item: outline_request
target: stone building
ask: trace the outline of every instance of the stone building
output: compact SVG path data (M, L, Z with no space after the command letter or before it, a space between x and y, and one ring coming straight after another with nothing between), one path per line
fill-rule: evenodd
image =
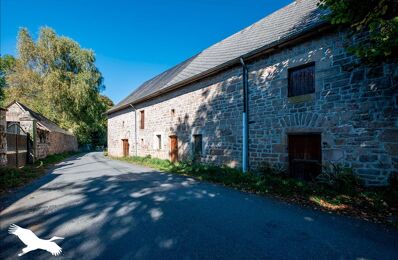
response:
M78 147L77 139L73 134L57 125L53 122L42 115L32 110L23 104L15 101L7 106L6 118L7 124L7 132L12 133L18 133L20 126L25 132L30 133L33 139L33 150L35 154L34 158L39 159L45 158L49 155L70 151L77 151Z
M386 185L391 175L398 173L398 74L397 63L391 62L374 66L363 66L357 58L346 51L346 45L363 40L363 36L348 37L345 30L333 28L322 18L325 11L318 9L316 0L302 0L294 2L144 83L118 104L108 111L108 153L112 156L150 155L158 158L175 160L192 159L203 162L255 170L266 164L287 169L296 176L307 178L320 173L322 165L335 164L350 168L369 185Z

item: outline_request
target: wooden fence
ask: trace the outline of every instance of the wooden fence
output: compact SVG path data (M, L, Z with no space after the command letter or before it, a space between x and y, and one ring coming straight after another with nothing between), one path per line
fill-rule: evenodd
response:
M33 161L32 151L33 145L32 141L31 141L29 133L25 133L21 132L21 134L9 133L6 134L7 142L7 167L21 167L28 163L32 163Z

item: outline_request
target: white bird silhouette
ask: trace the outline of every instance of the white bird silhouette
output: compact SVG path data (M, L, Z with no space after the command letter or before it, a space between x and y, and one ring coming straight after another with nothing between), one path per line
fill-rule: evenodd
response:
M52 241L64 238L55 236L50 239L46 240L38 238L32 231L28 229L22 228L14 224L12 224L9 228L9 234L12 234L17 236L27 247L26 247L22 249L22 253L18 254L18 256L21 256L31 251L39 249L45 250L52 254L52 255L57 256L61 254L62 250L62 248L58 246L55 242Z

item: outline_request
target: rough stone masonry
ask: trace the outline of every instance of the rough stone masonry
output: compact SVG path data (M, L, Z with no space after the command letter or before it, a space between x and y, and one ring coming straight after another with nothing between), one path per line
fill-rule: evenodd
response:
M7 164L7 146L6 127L6 112L7 110L0 107L0 166L6 166Z
M391 175L398 173L398 70L396 61L376 66L366 66L360 63L357 58L346 52L347 37L343 31L329 31L295 45L277 50L270 54L264 55L248 62L249 78L249 147L250 169L256 170L266 163L280 167L289 168L287 136L293 133L320 133L322 146L322 164L334 163L350 168L369 185L386 185ZM108 121L108 153L113 156L123 156L122 139L127 139L129 144L129 155L150 156L166 159L170 158L170 136L174 135L178 136L178 152L179 160L192 158L194 135L201 134L203 139L201 162L240 167L242 155L242 68L237 66L134 106L136 113L132 107L110 114ZM288 69L311 62L315 63L315 93L288 98ZM140 111L145 112L145 128L140 130ZM358 41L355 37L349 41Z

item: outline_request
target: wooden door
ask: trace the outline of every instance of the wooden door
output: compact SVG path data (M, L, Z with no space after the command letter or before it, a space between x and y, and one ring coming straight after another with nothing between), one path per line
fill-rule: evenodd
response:
M322 161L321 156L321 134L294 134L294 135L288 135L289 164L290 174L295 177L307 180L311 180L321 173L322 166L321 165Z
M123 157L128 157L129 155L129 146L128 139L122 139L123 147Z
M170 158L171 162L176 162L178 159L178 141L177 136L170 136Z

